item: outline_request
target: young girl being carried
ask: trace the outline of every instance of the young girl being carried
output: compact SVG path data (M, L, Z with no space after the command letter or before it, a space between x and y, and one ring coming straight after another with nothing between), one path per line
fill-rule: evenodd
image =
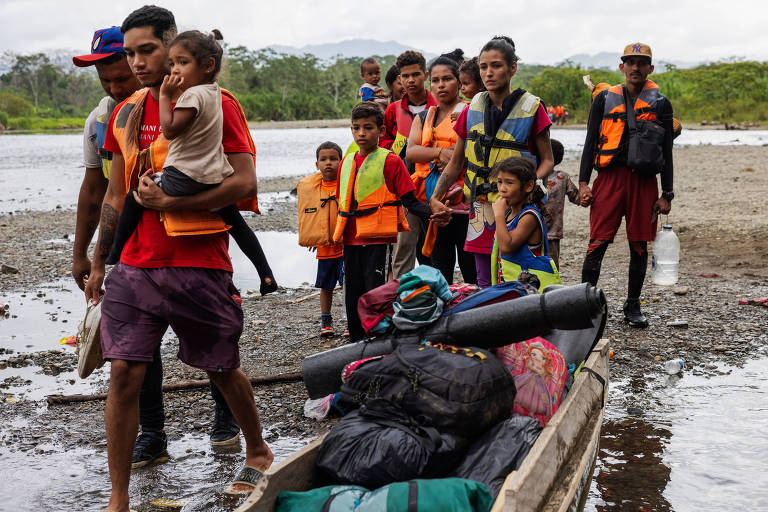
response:
M452 158L441 175L430 202L436 220L447 225L452 210L440 200L466 167L464 195L471 205L469 224L464 250L474 253L477 273L477 283L481 288L491 285L491 252L494 238L495 224L492 205L498 196L495 180L489 175L493 165L509 157L522 156L534 159L538 162L536 173L538 179L545 179L553 170L553 159L549 136L550 121L545 108L539 98L522 89L511 91L509 85L517 69L517 57L513 40L504 36L496 36L483 47L478 58L480 75L487 90L476 94L470 105L459 117L454 128L458 137Z
M162 134L170 141L163 171L154 175L153 180L170 196L192 195L215 187L234 172L225 155L221 144L223 127L222 92L215 80L221 66L223 50L217 41L222 35L217 31L208 36L198 31L187 31L180 34L171 42L169 50L171 74L164 77L160 90L159 105ZM231 228L230 233L242 250L255 266L261 278L260 293L265 294L277 290L277 284L258 240L239 212L235 204L216 211ZM119 260L123 247L136 229L145 208L134 199L134 189L128 193L119 220L112 249L106 263L115 264Z
M540 291L547 286L561 282L557 269L552 259L548 257L548 242L545 223L541 212L546 191L537 182L535 166L531 159L523 157L512 157L495 164L490 175L496 179L499 195L493 206L496 228L495 239L492 251L492 281L494 285L504 282L515 281L522 272L528 272L535 275L539 279L538 287Z

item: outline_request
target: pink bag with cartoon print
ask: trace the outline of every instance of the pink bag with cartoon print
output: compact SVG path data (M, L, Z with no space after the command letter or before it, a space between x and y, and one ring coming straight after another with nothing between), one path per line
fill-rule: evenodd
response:
M521 342L512 344L496 349L496 356L509 370L515 381L516 391L513 413L536 418L544 427L559 407L565 385L568 369L561 352L548 341L541 337L537 337Z

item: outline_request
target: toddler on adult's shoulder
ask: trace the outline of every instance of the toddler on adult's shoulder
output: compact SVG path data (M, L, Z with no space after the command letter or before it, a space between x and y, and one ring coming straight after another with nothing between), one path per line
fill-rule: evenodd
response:
M359 91L359 96L362 101L372 101L379 105L384 109L388 106L389 99L383 88L379 84L381 77L381 70L380 65L376 59L372 57L368 57L361 62L361 77L364 81Z

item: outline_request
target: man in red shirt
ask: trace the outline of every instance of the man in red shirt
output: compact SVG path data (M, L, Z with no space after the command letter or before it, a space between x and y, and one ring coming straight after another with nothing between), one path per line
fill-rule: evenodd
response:
M401 158L411 175L414 171L414 164L405 160L407 145L413 119L419 113L437 104L436 98L424 87L427 76L426 61L422 54L416 51L408 50L399 55L396 62L404 90L404 94L401 100L390 104L385 111L384 120L384 134L379 142L379 146L390 149ZM418 216L409 211L407 217L410 230L399 234L393 257L392 271L395 279L413 269L417 258L421 264L429 264L429 259L424 257L420 251L426 232L426 226Z
M223 101L224 133L223 148L235 173L216 187L193 196L168 197L147 175L139 179L137 199L146 209L137 229L125 246L120 261L113 269L105 283L105 259L111 248L117 221L126 191L125 160L121 147L126 147L125 141L115 139L115 129L126 125L133 108L142 113L137 134L138 150L147 148L159 136L159 88L168 70L168 45L176 33L174 17L168 10L147 5L130 14L121 26L128 62L139 81L150 90L143 105L124 103L117 107L110 121L104 147L114 153L110 180L102 209L99 237L85 291L87 300L98 303L103 292L101 335L104 357L111 360L110 386L107 400L106 417L109 464L112 489L107 511L129 511L129 483L133 445L137 430L138 395L146 369L169 324L179 338L179 358L186 363L206 371L225 397L241 427L246 441L246 465L235 480L243 483L230 485L227 492L250 492L261 475L272 463L273 455L261 436L261 429L250 383L240 369L238 343L243 325L241 302L231 278L232 268L227 249L228 237L226 232L209 235L168 237L157 211L218 209L256 194L256 179L252 151L235 101ZM131 137L131 131L126 129L123 137Z

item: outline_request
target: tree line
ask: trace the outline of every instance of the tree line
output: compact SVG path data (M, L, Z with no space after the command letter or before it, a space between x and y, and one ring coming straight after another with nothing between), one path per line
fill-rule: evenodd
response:
M357 92L361 83L358 58L339 58L331 62L322 61L309 54L298 56L277 53L269 49L251 50L243 46L227 47L219 83L236 94L250 121L324 119L345 118L358 100ZM0 62L0 123L9 128L30 128L55 126L58 119L79 125L104 94L93 69L81 69L52 61L44 54L17 55L6 53ZM651 75L665 95L672 101L677 117L685 122L767 122L768 114L768 62L737 61L712 63L689 69L679 69L669 65L664 72ZM522 63L511 85L526 88L549 104L563 104L569 112L569 121L586 121L592 96L581 79L584 74L591 75L593 83L604 82L615 84L624 80L618 71L584 69L567 61L558 66L527 65ZM396 59L394 55L378 57L383 76Z

